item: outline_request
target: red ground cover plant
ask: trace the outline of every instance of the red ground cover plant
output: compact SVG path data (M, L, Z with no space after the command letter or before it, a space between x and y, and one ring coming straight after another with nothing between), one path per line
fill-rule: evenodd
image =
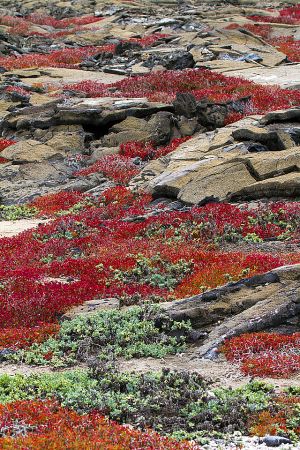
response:
M89 15L78 17L73 17L61 19L57 19L51 16L47 15L43 15L35 13L33 13L26 17L26 20L31 22L35 24L51 26L51 27L60 29L72 26L77 26L84 25L97 22L103 20L103 17L96 17L93 15Z
M177 138L172 140L168 145L159 147L155 146L152 142L148 142L130 141L126 143L120 145L120 154L130 158L139 157L143 160L146 161L159 158L166 155L170 153L180 146L183 143L187 141L191 137L185 137L183 138Z
M280 51L286 55L291 62L300 62L300 40L295 40L292 36L290 37L278 37L269 39L268 42L275 47Z
M15 141L2 138L0 138L0 152L11 145L15 144L16 143ZM0 156L0 164L2 164L8 162L8 160L7 159Z
M0 445L2 449L21 450L29 449L42 450L61 450L65 449L76 450L128 450L200 450L199 446L185 442L179 442L162 436L152 431L143 432L109 421L98 413L94 412L82 415L61 406L55 401L49 400L43 401L39 400L19 401L4 405L0 405L0 424L1 430Z
M103 157L92 165L79 171L74 174L77 176L85 176L89 175L93 173L102 172L104 176L109 178L119 184L126 185L133 177L139 173L139 169L132 161L130 157L119 155L108 155Z
M0 18L0 24L9 27L9 34L25 36L36 36L48 38L57 38L85 30L84 25L97 22L103 19L102 17L86 16L62 19L60 20L50 16L36 14L32 14L24 18L20 17L5 15ZM51 27L56 31L47 32L47 31L40 32L33 30L35 25Z
M258 36L262 37L268 43L276 48L281 52L285 54L291 62L300 62L300 40L295 40L293 36L279 36L272 38L272 26L268 24L244 24L242 27L236 23L232 23L225 29L235 29L242 28L247 30Z
M75 191L66 192L64 191L59 191L61 192L45 195L37 198L31 202L29 206L37 208L39 212L39 216L44 216L42 215L50 216L59 211L64 210L68 210L73 206L86 198L82 193Z
M15 141L2 138L0 138L0 151L4 150L6 148L11 145L15 144L16 143Z
M143 47L147 47L152 45L160 39L165 38L169 36L168 34L158 33L154 33L149 35L142 37L144 38L130 38L129 41L137 43L143 46Z
M91 46L75 48L66 48L62 50L57 50L47 53L33 53L20 56L12 56L0 57L0 66L4 67L8 70L35 67L53 67L76 68L79 63L83 61L83 60L100 52L109 52L114 51L115 45L105 45L103 46Z
M64 209L70 205L72 210L49 223L11 238L0 239L0 303L1 329L27 327L56 322L59 316L72 306L94 298L118 297L124 305L153 299L157 301L186 297L227 282L266 271L286 263L300 261L294 255L246 254L239 252L224 252L217 247L223 242L255 236L264 239L279 236L289 231L285 238L297 240L299 236L299 203L284 204L272 204L268 207L262 206L260 210L241 210L234 205L214 204L184 212L164 212L151 216L149 203L151 199L149 195L133 193L124 187L120 186L106 191L97 198L74 193L60 193L38 199L34 204L45 214L57 214L57 204ZM130 276L131 270L142 266L139 277ZM149 217L137 221L130 218L143 216L147 213ZM175 271L175 278L171 276L170 267ZM149 278L149 273L155 276Z
M299 416L299 409L300 397L293 395L280 395L274 397L269 405L269 409L253 415L249 421L249 430L251 435L260 436L271 435L298 436L300 435Z
M85 81L73 84L65 85L63 89L79 92L88 97L103 97L107 96L122 97L146 97L150 100L155 101L169 102L173 101L177 92L190 92L199 100L206 98L212 101L219 102L224 102L239 99L245 97L249 97L249 101L243 115L258 113L256 114L264 113L276 109L283 109L300 104L300 92L290 90L282 89L276 86L262 86L241 78L229 77L204 69L189 69L182 71L166 71L162 77L160 73L153 73L141 76L125 79L109 85L104 84L93 81ZM112 87L117 90L113 93L109 90Z
M300 370L300 333L296 333L289 335L285 335L273 333L260 332L262 333L254 333L246 334L227 340L221 348L221 352L223 352L228 360L241 363L241 370L246 375L262 377L266 377L285 378Z
M52 67L75 68L83 61L88 58L101 52L108 52L113 53L115 50L115 44L108 44L101 46L89 46L74 48L65 48L60 50L56 50L48 53L33 53L16 56L13 55L0 57L0 65L8 70L36 67ZM144 47L151 45L165 35L154 34L138 39L133 39L134 42L138 42ZM28 29L25 31L23 23L18 25L18 30L11 31L12 34L28 34ZM50 33L49 36L42 34L41 35L45 37L58 37L70 33L70 31L61 31L54 33ZM80 31L79 27L72 29L72 33Z
M17 86L8 86L5 90L5 92L10 93L17 93L23 96L25 96L30 97L30 93L28 91L21 87Z
M37 325L34 327L19 327L18 329L14 328L6 328L1 330L0 337L0 350L9 348L10 349L19 349L31 346L34 343L41 343L46 340L51 336L57 334L59 330L59 325L54 323L46 324Z
M256 15L252 15L248 17L250 19L257 22L282 23L280 24L295 24L295 25L300 23L300 4L297 5L289 7L279 10L279 14L276 16Z

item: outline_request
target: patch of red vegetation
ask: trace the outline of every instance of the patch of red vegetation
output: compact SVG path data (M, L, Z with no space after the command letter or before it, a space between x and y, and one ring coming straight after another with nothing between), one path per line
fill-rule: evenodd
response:
M165 38L169 36L168 34L158 33L154 33L149 35L148 35L141 38L131 38L130 37L129 42L139 43L138 44L142 45L142 47L147 47L152 45L159 40Z
M118 184L125 185L136 175L139 173L138 167L133 163L131 158L121 155L108 155L103 157L92 165L79 171L75 172L75 176L86 176L95 173L101 172L105 176L114 181Z
M4 67L8 70L25 68L36 67L53 67L72 68L76 68L78 64L87 58L101 52L110 52L114 51L115 45L105 45L96 47L92 46L73 48L67 48L47 53L33 53L20 56L12 56L0 57L0 66Z
M275 47L280 51L286 55L291 62L300 62L300 40L295 40L292 36L290 37L278 37L269 39L268 42Z
M205 98L215 102L225 102L242 98L249 97L249 101L247 107L244 112L244 116L248 114L259 114L278 109L283 109L300 104L300 92L293 90L282 89L276 86L262 86L241 78L229 77L204 69L190 69L182 71L168 71L164 72L163 76L159 73L153 73L141 76L125 79L109 85L104 84L93 81L86 81L73 84L65 85L63 89L79 92L88 97L103 97L107 96L136 98L141 97L147 97L149 100L163 102L170 102L174 100L177 92L191 92L198 101ZM114 87L116 91L112 93L110 88Z
M74 26L79 26L94 23L103 20L103 17L96 17L93 15L89 15L78 17L74 17L62 19L57 19L51 16L47 15L43 15L35 13L33 13L25 18L25 20L39 25L45 25L50 26L54 28L61 29Z
M2 138L0 138L0 152L11 145L15 144L16 143L15 141ZM7 159L0 156L0 164L2 164L8 162L8 160Z
M298 410L300 401L300 397L293 395L282 395L278 396L275 396L270 403L269 410L265 410L253 415L249 421L249 430L251 435L259 436L274 435L281 435L290 436L300 435L300 427L297 420L295 420L298 414Z
M271 25L265 24L245 24L241 26L232 22L226 29L245 29L256 35L261 37L268 43L273 46L278 50L286 55L291 62L300 62L300 40L295 40L293 36L279 36L272 38L272 29Z
M29 206L37 208L40 216L50 216L61 210L67 210L85 198L84 194L76 191L64 192L66 191L59 191L61 192L45 195L37 198L30 203Z
M126 157L131 158L139 157L143 160L146 161L159 158L166 155L170 153L180 146L183 143L190 139L190 137L186 137L182 138L177 138L172 140L168 145L164 146L157 147L151 142L146 142L130 141L126 143L120 145L120 154Z
M287 378L300 370L300 333L296 333L289 335L262 332L260 333L254 333L246 334L227 340L221 348L221 350L229 361L237 362L241 364L241 371L246 375L262 377Z
M0 441L1 448L9 450L19 450L30 449L40 450L79 449L97 450L101 449L110 450L119 450L123 449L134 450L200 450L199 446L186 442L179 442L173 439L161 436L150 430L143 432L127 426L123 426L109 420L96 412L81 415L69 409L63 407L53 400L27 400L25 401L18 401L4 405L0 405L0 422L2 430ZM18 433L21 426L22 433Z
M49 338L49 336L53 336L57 334L59 330L59 325L54 323L49 324L45 323L31 327L7 328L2 329L0 335L0 350L9 348L14 350L29 347L34 343L41 343Z
M250 19L257 22L263 22L272 23L287 24L296 25L300 23L300 4L297 5L289 7L279 10L279 14L278 16L256 15L252 15L248 17Z
M13 16L5 15L0 18L0 24L9 27L8 34L24 36L36 36L48 38L52 38L52 39L72 34L85 29L83 25L97 22L103 19L102 17L88 16L76 17L59 20L53 17L37 14L32 14L24 18ZM40 32L32 30L35 25L51 27L58 31L47 32L47 31Z
M119 297L124 304L134 303L138 300L148 300L155 296L161 300L193 295L226 282L260 273L290 262L299 262L299 258L288 255L252 254L246 255L241 252L222 252L215 244L249 236L265 238L280 236L288 230L290 239L299 239L299 202L289 205L273 204L267 209L265 205L258 211L242 211L235 206L223 204L218 205L212 204L186 212L162 212L158 215L149 215L150 195L134 194L122 186L105 191L99 198L75 193L62 193L38 199L35 204L42 211L57 214L56 203L64 209L71 204L71 210L49 223L11 238L0 239L0 311L2 328L33 326L43 323L56 322L58 316L72 306L96 298ZM115 278L115 270L126 271L135 267L138 255L143 255L164 279L168 267L184 260L191 268L174 287L160 286L142 279L129 282ZM149 216L140 221L128 220L133 217ZM69 282L59 282L61 277Z

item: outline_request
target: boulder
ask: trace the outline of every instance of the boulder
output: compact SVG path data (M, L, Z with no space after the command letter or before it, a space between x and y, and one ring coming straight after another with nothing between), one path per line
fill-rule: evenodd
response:
M49 159L55 156L59 156L62 154L52 147L48 145L43 144L38 141L32 140L28 140L26 141L21 141L4 149L1 154L3 157L14 162L18 164L22 164L30 162L37 162Z
M188 204L204 204L210 201L243 200L267 197L292 197L299 194L300 152L300 147L296 146L293 124L289 123L287 128L274 126L270 129L259 126L260 117L248 117L238 122L212 132L200 133L181 145L173 152L155 163L150 162L131 183L133 188L142 188L157 196L166 196L174 198Z
M216 356L219 346L228 338L244 333L262 331L271 327L283 324L300 313L300 264L281 267L269 272L236 282L232 282L220 287L196 296L168 303L164 307L172 318L178 320L190 319L196 328L209 330L208 336L201 347L196 350L194 356L198 358L203 357L212 358Z
M196 204L201 205L213 201L223 201L237 191L246 186L253 184L255 180L251 175L243 162L233 161L224 162L214 161L212 163L201 166L195 175L180 191L177 198L187 204Z
M197 111L197 103L194 96L190 93L176 93L176 98L173 102L174 110L175 114L179 116L184 116L189 119L195 116Z

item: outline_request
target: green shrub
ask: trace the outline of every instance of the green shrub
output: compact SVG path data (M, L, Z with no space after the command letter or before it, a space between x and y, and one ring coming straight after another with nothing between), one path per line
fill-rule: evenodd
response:
M94 356L104 360L109 359L111 354L117 357L124 357L128 359L135 357L152 357L161 358L169 354L174 354L185 350L185 344L191 328L190 323L174 321L156 305L148 305L141 307L133 307L125 311L116 310L99 312L92 315L80 315L72 320L63 322L58 336L50 338L42 344L34 344L28 349L21 350L14 354L6 356L9 360L20 361L30 364L49 364L53 366L60 367L74 364L78 361L85 361Z

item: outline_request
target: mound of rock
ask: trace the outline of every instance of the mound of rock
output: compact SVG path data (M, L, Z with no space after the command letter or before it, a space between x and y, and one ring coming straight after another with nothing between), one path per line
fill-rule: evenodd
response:
M155 195L176 198L184 203L201 205L213 201L239 200L263 198L293 197L300 194L300 150L299 143L300 129L299 125L300 109L296 108L286 111L271 113L263 117L257 116L251 116L233 124L212 132L203 133L196 135L167 156L149 163L139 175L132 181L132 187L146 189Z
M265 330L283 325L299 324L300 302L300 264L289 266L284 266L267 273L223 286L193 297L173 302L165 306L171 317L180 320L190 319L194 326L203 332L207 333L203 345L196 350L195 357L216 358L218 348L225 339L245 333Z

